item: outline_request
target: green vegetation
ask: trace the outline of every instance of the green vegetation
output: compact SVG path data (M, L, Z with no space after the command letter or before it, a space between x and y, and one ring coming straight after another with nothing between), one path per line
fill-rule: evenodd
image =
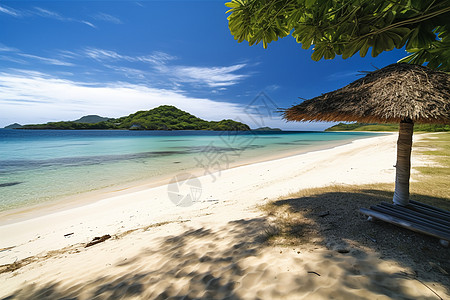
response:
M14 124L11 124L7 126L4 127L4 129L17 129L22 127L23 126L17 123L12 123Z
M255 131L283 131L279 128L263 127L259 127L261 128L253 129Z
M359 51L361 57L367 56L368 48L372 48L372 56L375 57L384 51L405 47L406 51L412 53L401 61L421 65L428 62L428 67L450 72L450 22L450 0L427 1L413 0L399 0L395 1L373 0L344 1L340 0L327 1L307 0L269 0L265 1L255 0L233 0L225 4L230 8L228 18L230 31L238 42L247 41L252 45L262 42L265 49L270 42L292 35L303 49L308 49L313 45L312 59L317 61L323 58L332 59L337 55L341 55L345 59L354 55Z
M72 121L62 121L58 122L51 122L44 124L37 124L25 125L18 129L42 129L65 130L75 130L96 129L119 129L112 125L107 122L93 123L94 124L88 123L79 123Z
M77 120L76 120L72 122L81 123L97 123L110 120L111 118L102 117L97 115L86 115L88 116L84 116Z
M445 204L437 203L430 203L428 204L439 206L450 211L450 189L449 185L450 171L450 135L449 131L444 133L440 133L430 134L413 145L413 149L418 153L426 155L429 159L429 163L425 166L415 167L414 169L420 172L412 175L411 189L412 193L418 193L446 199L449 201ZM420 198L418 201L422 201Z
M326 129L325 131L394 131L399 131L399 124L388 124L366 123L352 123L348 124L342 123L338 124ZM432 124L418 124L414 125L414 132L443 132L450 131L450 125Z
M74 130L97 129L119 129L142 130L202 130L231 131L243 131L250 130L249 126L245 124L231 120L213 121L206 121L192 115L173 106L165 105L146 111L139 111L128 116L115 119L109 119L96 123L80 123L76 121L60 122L50 122L46 124L28 125L23 126L22 129L51 129Z
M370 247L372 242L363 235L369 236L379 241L386 238L383 242L386 249L386 244L396 242L391 238L394 230L396 236L405 236L410 231L401 230L394 226L389 226L382 222L379 224L384 226L382 231L376 226L358 213L359 208L366 207L383 201L391 204L394 191L394 183L390 184L342 185L334 185L317 188L303 189L259 207L268 215L271 222L265 231L265 237L269 243L275 245L299 247L303 244L311 243L318 244L331 241L342 235L347 239L351 238ZM426 158L425 166L413 167L417 172L413 172L410 190L411 199L417 201L445 209L450 211L450 187L448 183L450 176L450 132L445 132L424 134L413 146L413 156L422 155ZM414 247L404 247L408 250L416 251ZM437 250L442 250L436 243Z

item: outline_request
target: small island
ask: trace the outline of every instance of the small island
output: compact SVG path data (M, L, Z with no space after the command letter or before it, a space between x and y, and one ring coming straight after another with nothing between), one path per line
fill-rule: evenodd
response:
M147 111L139 111L130 115L118 118L106 118L95 115L85 116L75 121L69 121L51 122L43 124L24 125L16 129L41 129L64 130L112 130L116 129L129 130L201 130L224 131L247 131L251 128L246 124L229 119L218 121L207 121L197 117L189 113L179 109L174 106L167 105L163 105Z
M254 131L278 131L276 132L283 131L279 128L263 127L262 127L258 128L252 130Z
M8 125L3 128L5 129L17 129L22 128L22 125L17 123L13 123L13 124Z

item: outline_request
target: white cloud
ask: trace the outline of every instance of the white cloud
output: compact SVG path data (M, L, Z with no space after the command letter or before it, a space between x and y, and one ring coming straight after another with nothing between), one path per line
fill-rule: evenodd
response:
M178 91L160 89L139 85L120 82L107 84L91 83L86 83L60 79L39 72L23 70L19 72L9 73L0 73L0 101L1 121L3 126L13 122L30 123L76 119L82 115L95 114L112 117L119 117L140 110L147 110L163 104L170 104L207 120L220 120L226 118L236 118L245 119L246 117L240 104L215 101L210 99L189 97Z
M97 28L95 25L90 22L83 20L81 21L80 22L89 26L93 28Z
M19 51L18 49L6 46L6 45L0 43L0 52L15 52Z
M79 56L79 54L75 52L67 50L58 50L57 53L58 51L58 56L71 59L78 58Z
M120 73L128 78L145 79L147 78L148 74L149 73L138 69L125 67L110 65L104 65L107 67Z
M232 119L246 123L252 128L267 126L293 130L322 130L331 125L322 123L315 124L292 122L287 123L278 116L264 114L264 116L251 115L244 104L215 101L211 99L190 97L178 90L161 89L123 82L105 83L88 83L62 79L35 71L19 69L15 69L8 73L0 71L0 127L17 122L21 124L44 123L51 121L74 120L84 115L93 114L110 117L117 117L124 116L139 110L148 110L161 105L173 105L194 115L207 120L213 120Z
M30 58L37 60L38 60L47 64L62 66L73 66L74 64L60 60L51 58L47 58L29 54L21 53L17 54L23 57Z
M42 8L38 7L35 7L35 9L34 14L39 15L37 16L52 18L63 21L70 21L73 19L62 17L59 13Z
M205 84L210 87L221 87L233 85L239 81L247 77L247 75L233 74L233 72L237 71L245 67L245 63L226 67L196 67L176 66L172 68L168 67L168 72L175 75L180 81L185 82L191 82Z
M0 12L7 14L14 17L20 17L23 15L20 12L14 9L8 7L2 6L0 6Z
M167 63L177 58L163 52L155 52L149 55L137 56L122 55L114 51L95 48L88 48L84 50L84 55L100 62L122 61L133 62L139 62L150 63L160 76L165 76L175 82L184 83L189 83L206 86L212 88L229 86L237 84L240 81L248 77L249 75L241 74L234 73L244 68L247 64L239 64L230 66L220 67L215 66L209 67L186 66L174 65Z
M100 62L105 61L120 61L137 62L141 62L155 64L163 64L170 60L176 59L176 57L170 55L164 52L156 51L149 55L135 56L123 55L111 50L100 49L96 48L86 48L84 51L84 55Z
M168 62L169 61L177 59L177 57L171 55L164 52L158 51L156 51L149 55L135 57L134 60L137 61L151 63L158 65L164 64Z
M28 63L26 61L21 59L15 58L8 56L4 55L0 55L0 60L5 61L14 62L12 63L20 64L24 64Z
M123 24L123 22L118 18L109 14L103 13L99 13L95 15L92 17L96 20L108 22L116 24Z
M277 90L281 88L282 87L276 84L271 84L273 85L266 86L265 89L266 90L270 92L276 91Z
M98 61L111 60L127 60L125 56L121 55L114 51L93 48L89 48L84 50L85 55L93 59Z
M68 17L62 15L57 12L53 11L40 7L36 7L32 10L19 10L4 6L0 6L0 13L4 13L14 17L26 17L37 16L45 18L49 18L65 22L78 22L87 25L91 27L96 28L96 27L93 23L83 20L79 20L74 18Z

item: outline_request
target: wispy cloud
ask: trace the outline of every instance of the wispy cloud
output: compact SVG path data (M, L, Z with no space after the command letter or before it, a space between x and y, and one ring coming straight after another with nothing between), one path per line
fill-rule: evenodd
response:
M81 20L69 17L64 16L58 13L59 12L52 11L44 8L38 7L33 8L36 9L31 13L33 14L41 17L54 19L57 20L65 22L76 22L84 24L93 28L97 28L94 24L90 22L85 20Z
M67 61L64 59L75 59L77 55L73 52L67 51L56 51L56 58L45 57L27 53L22 52L21 50L16 48L10 47L0 43L0 53L3 55L0 55L0 60L5 61L11 62L22 65L35 63L36 61L47 64L57 66L75 66L75 64ZM57 59L61 57L63 59Z
M201 89L206 88L213 92L224 91L219 89L235 85L251 75L243 71L249 65L244 63L227 66L199 66L179 65L174 63L178 58L170 54L159 51L155 51L149 54L141 55L127 55L111 50L95 48L86 48L78 51L58 50L52 51L52 57L48 57L22 52L20 50L0 44L0 52L4 54L0 56L0 60L12 62L20 64L30 64L37 62L51 65L68 67L73 66L89 66L89 69L96 70L97 75L111 77L110 70L114 70L116 77L121 76L125 79L136 79L136 82L143 83L152 83L154 86L176 88L188 85L196 89ZM96 62L89 61L89 59Z
M81 56L77 53L73 51L65 50L60 50L56 51L58 56L65 58L73 59L78 57Z
M170 55L164 52L156 51L149 55L135 56L123 55L111 50L100 49L96 48L88 48L84 50L84 55L100 62L105 61L118 61L123 60L121 61L136 62L142 62L156 64L163 64L170 60L176 59L176 57Z
M35 9L34 14L39 16L44 17L51 18L63 21L71 21L74 19L64 17L59 14L59 13L46 9L39 7L35 7Z
M5 55L0 55L0 60L5 61L14 62L12 63L21 64L26 64L27 62L25 60L17 58L18 57L13 57Z
M124 67L120 66L108 65L104 65L107 67L115 71L119 72L123 75L128 78L135 79L143 80L147 78L149 74L145 71L134 68Z
M121 55L114 51L101 49L91 48L87 48L84 52L86 56L98 61L111 60L128 60L126 56Z
M0 43L0 52L15 52L20 51L17 48L9 47L5 45Z
M53 19L58 20L64 22L76 22L84 24L93 28L97 28L94 24L85 20L80 20L75 18L69 17L64 16L59 13L45 8L39 7L34 7L33 9L23 10L14 9L9 7L4 6L0 6L0 13L4 13L17 18L24 17L29 17L36 16L40 17Z
M204 84L210 87L221 87L233 85L237 84L241 80L249 76L246 75L238 74L233 73L247 66L244 64L235 65L226 67L198 67L176 66L172 68L170 66L168 71L176 76L180 81L185 82Z
M42 62L48 64L62 66L74 66L74 64L60 60L51 58L47 58L39 56L28 54L23 53L19 53L18 55L24 57L34 59Z
M118 18L109 14L103 13L99 13L95 15L94 14L93 19L100 21L102 21L109 22L115 24L123 24L123 22Z
M266 90L270 92L276 91L277 90L281 88L280 86L276 84L271 84L273 85L266 86L265 89Z
M95 25L90 22L83 20L81 21L80 22L89 26L93 28L97 28Z
M178 59L177 58L177 57L160 51L156 51L149 55L141 56L137 57L137 60L143 62L151 63L159 65L164 64L170 61Z
M14 17L20 17L23 15L17 10L13 9L9 7L4 6L0 6L0 12L3 13L7 14Z
M142 62L151 64L154 70L158 72L159 76L163 76L171 79L172 81L180 83L188 83L210 87L222 87L234 85L249 76L245 74L237 74L236 72L241 70L247 66L246 64L239 64L228 66L214 66L208 67L188 66L174 65L169 63L177 58L164 52L155 52L149 55L137 56L122 55L117 52L109 50L94 48L87 48L84 52L85 56L100 62L109 63L116 61Z

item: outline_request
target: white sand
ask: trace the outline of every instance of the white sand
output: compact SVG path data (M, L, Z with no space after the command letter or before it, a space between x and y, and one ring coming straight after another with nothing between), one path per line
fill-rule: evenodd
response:
M334 253L323 249L302 251L263 247L254 241L264 228L262 213L256 209L256 205L305 188L337 184L392 183L394 178L396 134L359 140L348 145L230 169L214 175L199 177L202 193L199 201L188 207L178 207L168 198L168 185L112 197L79 207L0 227L0 248L14 247L0 252L0 266L31 257L32 262L15 271L0 274L0 297L16 294L18 298L40 298L77 297L81 299L123 297L141 299L188 295L192 298L219 298L267 299L278 298L295 299L306 298L323 299L334 298L345 299L349 297L386 299L401 294L412 298L433 296L432 292L422 285L394 274L404 270L394 262L381 261L375 256L357 258ZM95 237L110 234L114 238L88 248L83 246ZM445 296L445 289L436 283L433 287ZM120 234L133 229L137 230L119 238ZM307 272L320 270L321 276ZM184 187L180 193L188 192Z

